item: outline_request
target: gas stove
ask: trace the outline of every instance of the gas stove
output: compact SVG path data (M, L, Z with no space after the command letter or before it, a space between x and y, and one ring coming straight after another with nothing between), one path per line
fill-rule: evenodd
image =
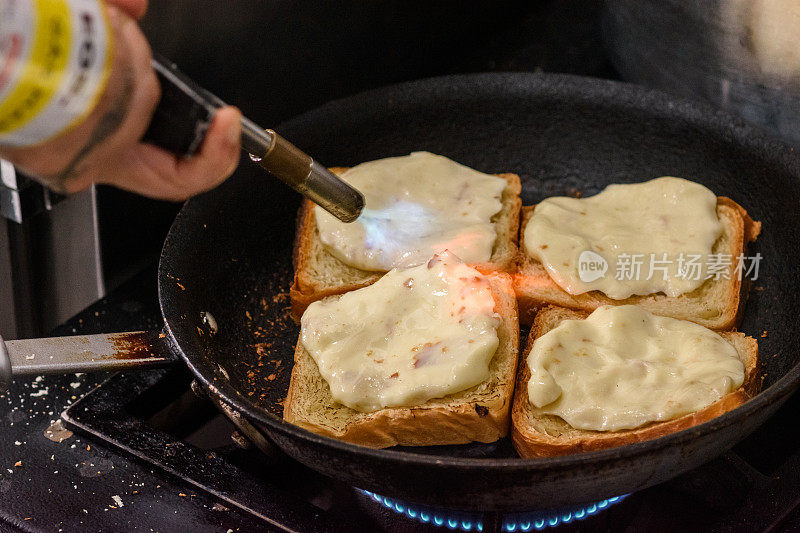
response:
M793 397L767 424L723 457L672 481L643 491L567 509L523 509L511 514L483 513L477 501L474 509L465 511L436 509L419 502L406 502L350 487L315 473L274 449L266 454L253 448L205 398L192 392L190 372L181 367L108 375L49 376L18 382L0 403L0 530L41 531L264 531L392 531L423 532L472 531L709 531L776 531L800 529L800 428L796 422L800 396ZM159 324L154 272L150 269L79 315L53 334L87 333L155 328Z
M394 531L399 528L411 531L433 531L437 529L486 532L534 531L587 519L624 500L623 496L566 508L534 510L505 514L450 510L402 501L345 485L317 474L286 457L276 448L269 447L267 454L257 450L200 394L194 394L190 372L179 368L116 375L65 411L61 417L68 428L87 434L182 480L196 489L218 498L226 508L235 508L261 519L267 527L301 532L360 529Z

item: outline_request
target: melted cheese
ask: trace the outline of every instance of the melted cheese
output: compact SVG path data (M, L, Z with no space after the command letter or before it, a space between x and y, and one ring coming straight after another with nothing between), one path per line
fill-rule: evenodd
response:
M708 269L708 256L723 229L716 212L716 195L704 186L681 178L663 177L642 183L627 185L611 185L597 195L583 199L560 197L549 198L538 204L524 231L525 250L531 256L541 261L551 278L568 293L577 294L598 290L615 299L662 292L669 296L676 296L694 290L704 282ZM689 266L694 256L699 270ZM594 264L594 272L585 269Z
M446 252L417 267L404 270L392 270L371 286L345 294L338 298L312 303L301 318L301 342L314 359L335 400L349 407L362 411L372 411L387 407L420 405L433 398L438 398L467 389L489 378L489 364L498 346L497 328L501 321L494 311L495 304L488 279Z
M576 429L611 431L635 428L649 422L667 420L700 410L741 386L744 379L744 367L735 348L718 334L694 323L653 315L635 306L608 306L599 308L584 320L567 320L535 341L528 358L531 378L528 384L529 399L536 414L558 415Z
M363 270L386 271L394 267L418 264L435 253L447 249L468 263L489 262L497 235L491 218L501 210L501 196L506 184L506 180L476 171L442 156L426 152L415 152L407 156L388 158L361 164L346 171L340 178L363 192L366 207L355 222L345 224L317 206L315 212L320 239L328 251L344 263Z

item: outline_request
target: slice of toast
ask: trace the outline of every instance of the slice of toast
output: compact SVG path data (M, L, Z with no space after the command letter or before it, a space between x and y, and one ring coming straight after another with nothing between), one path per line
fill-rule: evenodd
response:
M530 369L526 361L535 340L568 319L585 319L589 313L555 307L548 307L537 314L524 351L520 359L512 411L512 439L515 448L522 458L547 457L585 452L625 445L652 439L698 425L737 407L758 392L761 380L757 378L758 346L754 339L737 332L724 332L718 333L734 346L745 367L745 379L742 386L704 409L667 421L651 423L634 429L610 432L575 429L560 417L553 415L534 415L529 399L527 385L530 378Z
M397 445L414 446L461 444L475 441L491 443L508 434L509 416L518 356L519 330L516 304L510 275L503 273L487 274L495 300L495 311L502 317L498 329L499 345L489 365L490 378L474 387L437 399L433 399L420 406L386 408L373 412L359 412L334 401L327 383L321 375L315 362L299 340L296 347L294 362L288 394L284 404L284 420L318 434L370 447L381 448Z
M294 319L298 321L309 304L328 296L341 294L370 285L382 277L383 272L366 271L346 264L327 251L319 237L314 210L314 204L308 200L304 200L299 211L293 259L295 268L295 276L290 291ZM501 271L511 271L517 252L518 228L521 203L519 196L521 189L520 178L515 174L497 174L508 183L501 196L502 208L492 219L496 229L497 239L489 262L470 265L482 272ZM337 175L343 174L348 168L337 167L329 169Z
M598 290L572 296L554 282L541 262L526 253L524 245L524 232L536 206L526 206L522 208L521 239L514 280L519 305L520 321L524 324L531 324L538 309L551 305L590 312L603 305L637 305L654 314L692 321L713 330L726 330L734 328L738 323L747 293L736 271L738 258L745 250L746 243L754 241L760 232L761 223L752 220L741 206L727 197L719 197L717 203L717 214L723 225L723 233L712 248L712 253L730 254L731 262L727 277L707 280L695 290L675 297L669 297L662 293L639 295L616 301Z

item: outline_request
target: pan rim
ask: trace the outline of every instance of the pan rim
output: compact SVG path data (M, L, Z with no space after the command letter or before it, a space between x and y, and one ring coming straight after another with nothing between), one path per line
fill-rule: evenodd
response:
M165 260L169 255L173 231L186 217L193 200L188 200L177 216L162 249L159 265L158 291L165 331L174 350L189 367L196 378L228 405L273 431L345 453L368 457L391 463L439 468L521 470L529 471L558 469L634 458L641 452L670 447L693 440L731 425L740 419L788 397L800 383L800 362L791 367L779 380L738 407L702 424L646 441L596 451L552 457L527 459L517 458L465 458L425 454L389 449L375 449L319 435L284 421L258 407L250 400L238 394L231 384L218 383L216 376L209 379L182 348L171 327L165 308L164 299L175 288L163 277ZM702 129L730 138L730 142L762 154L768 146L770 154L766 159L787 168L789 174L800 179L800 159L791 146L729 114L702 102L691 101L668 95L660 91L628 83L564 74L509 72L468 74L433 77L386 86L332 101L301 114L277 126L280 132L289 124L313 120L316 114L325 113L366 100L385 100L386 95L435 84L439 87L480 84L508 84L522 80L535 80L536 92L526 85L528 94L549 95L559 99L567 97L596 103L595 97L603 95L600 105L610 105L608 100L613 99L613 105L643 111L654 117L668 118L677 116Z

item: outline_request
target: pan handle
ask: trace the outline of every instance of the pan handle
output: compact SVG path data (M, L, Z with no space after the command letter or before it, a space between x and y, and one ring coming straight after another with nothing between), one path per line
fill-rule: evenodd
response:
M10 389L13 376L81 372L109 371L162 366L168 365L175 361L164 333L152 331L134 332L5 341L0 336L0 393Z

